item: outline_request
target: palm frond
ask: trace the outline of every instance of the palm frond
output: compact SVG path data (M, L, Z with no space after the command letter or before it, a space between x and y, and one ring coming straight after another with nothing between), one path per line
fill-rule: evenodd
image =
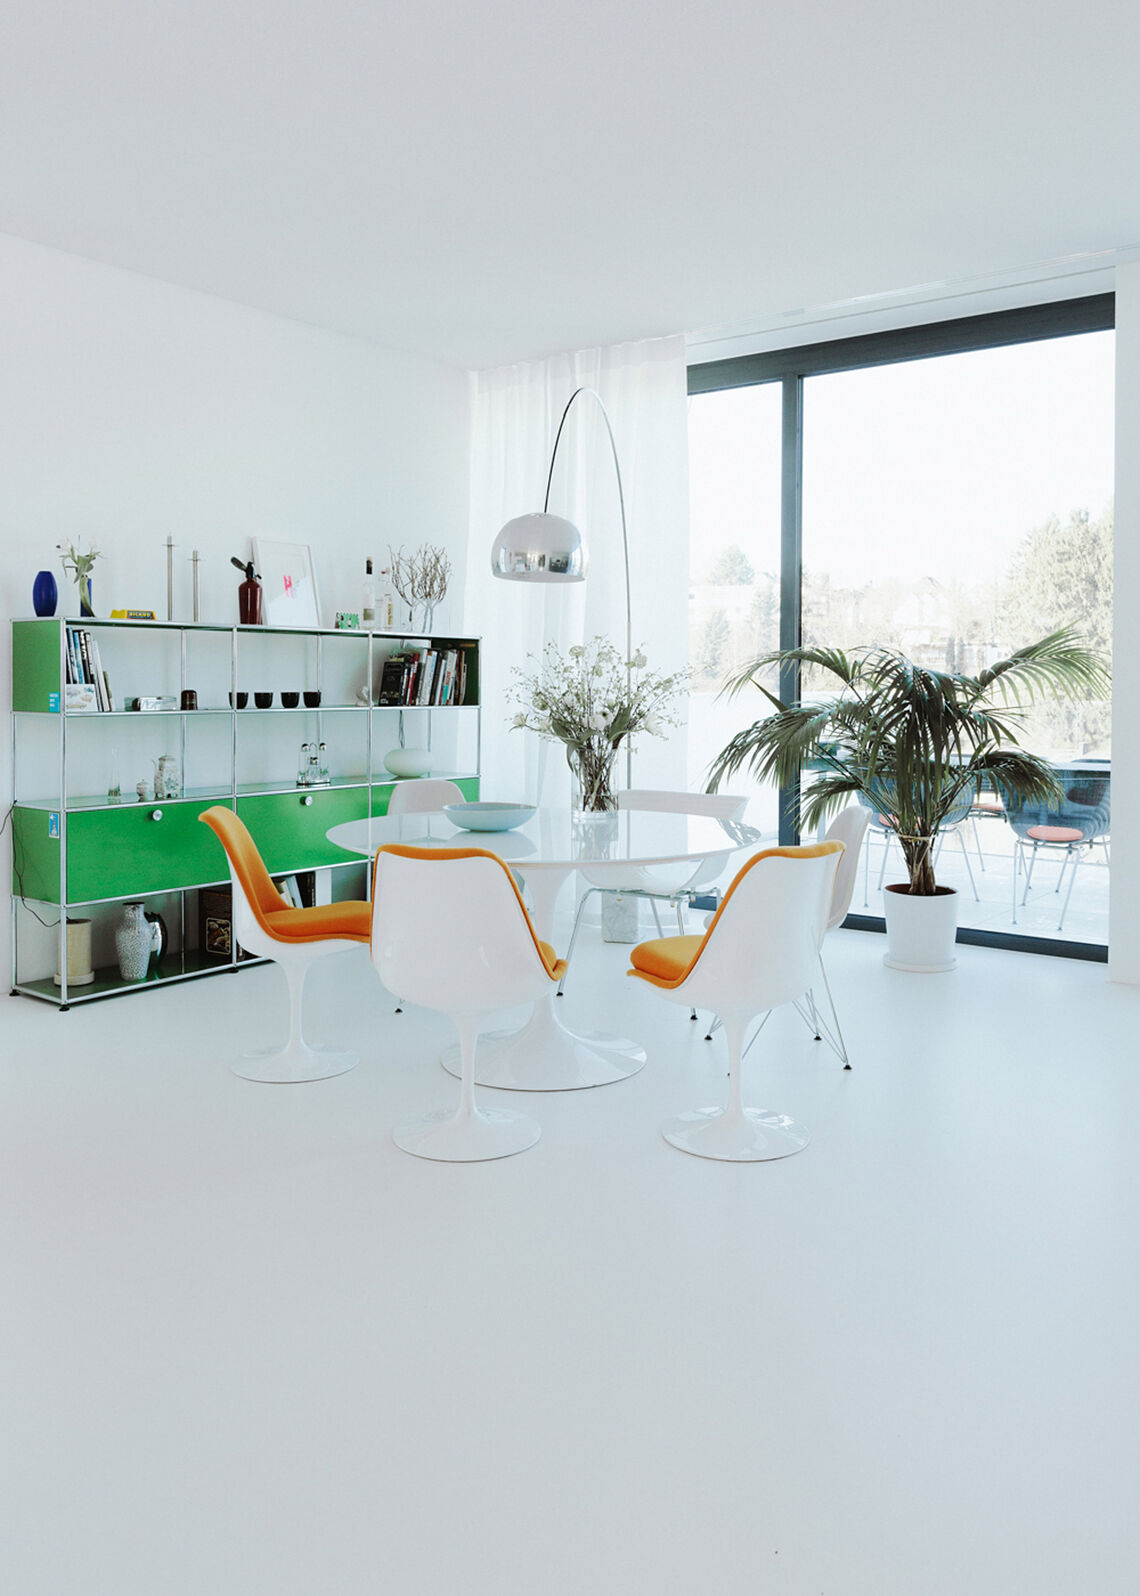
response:
M1064 627L1023 648L979 673L976 683L983 694L996 684L1003 696L1012 693L1023 695L1031 702L1040 694L1051 693L1063 698L1105 698L1109 693L1111 676L1103 658L1085 647L1076 627Z

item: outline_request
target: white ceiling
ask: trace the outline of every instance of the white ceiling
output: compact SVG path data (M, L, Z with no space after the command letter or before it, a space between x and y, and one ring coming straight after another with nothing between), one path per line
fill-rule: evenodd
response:
M0 231L447 362L473 367L669 332L748 325L800 308L1140 244L1140 8L1131 0L957 0L864 0L863 4L697 0L416 0L200 0L184 5L128 0L5 0L0 10Z

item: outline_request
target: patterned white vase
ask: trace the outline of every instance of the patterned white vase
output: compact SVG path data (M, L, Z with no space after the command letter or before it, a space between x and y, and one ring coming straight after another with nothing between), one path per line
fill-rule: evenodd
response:
M145 917L145 905L141 901L123 904L123 916L114 936L120 973L123 981L140 982L146 979L155 940L155 928Z

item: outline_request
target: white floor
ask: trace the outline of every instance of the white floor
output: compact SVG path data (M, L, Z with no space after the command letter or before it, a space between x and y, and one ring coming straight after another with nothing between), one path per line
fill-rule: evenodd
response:
M723 1092L723 1055L685 1015L624 976L624 951L585 938L565 1017L635 1033L651 1051L645 1071L619 1086L525 1099L545 1128L534 1150L496 1164L452 1168L414 1160L390 1142L394 1121L452 1099L455 1084L435 1064L447 1023L419 1012L394 1017L362 954L326 965L314 981L313 1020L366 1056L354 1073L314 1086L260 1087L231 1076L225 1060L261 1039L284 988L270 967L58 1014L28 999L0 1001L2 1228L0 1586L15 1596L689 1596L1132 1596L1136 1589L1140 1185L1136 1149L1140 991L1108 985L1104 967L963 947L954 975L916 978L884 970L881 937L848 931L832 938L830 961L856 1067L847 1075L789 1014L775 1018L751 1056L751 1099L806 1120L814 1142L785 1163L723 1166L675 1153L657 1135L663 1117Z

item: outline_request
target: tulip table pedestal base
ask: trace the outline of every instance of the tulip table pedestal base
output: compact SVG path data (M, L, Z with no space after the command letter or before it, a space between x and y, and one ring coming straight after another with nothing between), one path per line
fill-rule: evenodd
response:
M520 1031L487 1033L480 1037L476 1054L475 1078L478 1085L521 1091L549 1091L572 1090L614 1083L638 1072L646 1064L646 1051L630 1039L601 1033L569 1031L556 1013L553 995L538 1002L528 1023ZM460 1074L459 1048L446 1049L440 1061L452 1075Z

